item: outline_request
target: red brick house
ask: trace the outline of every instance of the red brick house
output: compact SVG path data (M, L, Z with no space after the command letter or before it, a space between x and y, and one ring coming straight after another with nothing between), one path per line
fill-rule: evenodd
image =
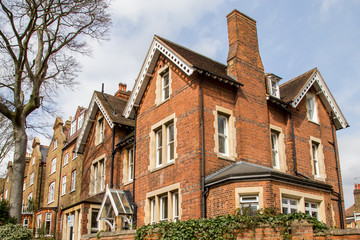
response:
M137 208L137 224L141 225L159 221L207 217L234 212L236 208L250 206L255 209L266 207L274 207L286 213L296 211L306 212L331 226L344 227L343 197L335 131L349 126L319 71L315 68L281 85L279 76L265 73L260 57L257 38L256 21L234 9L228 16L229 52L226 66L158 36L154 37L128 102L123 113L125 117L136 119L135 139L135 192L132 192Z
M101 92L95 91L90 102L83 126L76 143L75 151L83 155L83 169L81 179L81 193L80 197L81 211L81 225L80 230L81 234L87 234L96 233L101 230L110 230L109 225L102 221L98 221L98 215L104 215L100 210L102 201L106 195L106 189L123 189L127 190L133 187L131 179L125 181L123 171L127 172L122 164L126 158L124 156L129 154L130 146L127 146L120 152L116 145L120 140L128 137L134 131L134 121L122 116L122 112L127 102L130 92L126 92L126 85L120 84L119 89L114 96ZM106 205L106 209L110 206ZM116 225L116 222L111 223Z

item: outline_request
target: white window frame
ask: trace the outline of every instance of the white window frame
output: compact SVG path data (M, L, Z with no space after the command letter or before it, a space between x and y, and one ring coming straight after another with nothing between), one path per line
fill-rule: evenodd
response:
M23 222L23 226L26 227L30 226L29 225L29 219L28 218L24 218Z
M34 181L34 173L33 171L30 175L29 186L32 186Z
M180 208L179 210L179 193L177 192L173 192L172 195L172 202L173 200L172 207L173 214L172 218L173 222L177 222L179 219L179 214L180 216L179 212Z
M93 192L96 193L97 193L97 189L98 173L98 163L97 161L94 165L94 180L93 185L94 187Z
M56 158L54 158L53 160L52 158L51 165L51 170L50 175L56 172Z
M104 139L104 118L100 118L98 121L99 127L99 143L102 143Z
M70 192L72 192L76 190L76 169L74 169L71 174L71 188Z
M24 182L23 185L23 191L27 190L26 189L26 182Z
M239 200L240 198L240 208L245 208L249 207L253 210L257 211L259 208L259 195L257 194L251 194L247 195L240 195ZM256 208L257 209L253 209L254 205Z
M101 162L100 160L100 191L104 190L105 186L105 163L103 159Z
M159 197L160 205L160 221L168 221L169 215L169 209L168 196L167 194ZM166 217L165 215L166 212Z
M62 191L61 196L65 195L66 193L66 187L67 177L65 174L62 178Z
M279 98L280 98L279 86L279 82L275 80L271 80L271 79L269 80L270 84L270 92L271 96L273 96Z
M315 142L312 142L312 161L314 169L314 175L318 177L320 176L319 161L318 152L319 154L319 144Z
M134 170L134 148L130 148L128 151L128 179L129 181L133 180Z
M162 129L160 129L155 132L156 140L156 167L159 167L163 165L163 156L162 152L163 144L162 138L163 140L163 133Z
M72 160L73 160L78 157L78 156L77 152L73 152L73 155Z
M272 164L273 168L280 169L280 164L279 147L279 133L275 131L272 130L271 133L271 154Z
M305 213L311 215L309 216L315 217L313 216L314 212L316 214L316 218L319 219L319 204L315 202L309 201L306 200L305 203ZM315 205L316 207L312 206Z
M167 125L167 161L170 162L174 161L175 157L175 132L174 125L173 123L169 123L171 124ZM172 136L172 140L170 137ZM171 132L170 131L172 131L172 135ZM172 154L172 159L171 157Z
M46 231L46 227L48 223L49 225L49 232L47 233L45 232L46 237L47 236L51 236L52 235L51 232L51 227L52 217L52 213L46 213L45 216L44 230Z
M63 166L64 166L68 164L68 158L69 158L68 154L69 156L68 151L66 154L65 152Z
M32 159L32 166L35 165L35 156L33 156Z
M8 191L6 188L5 193L5 197L3 198L7 199Z
M318 114L317 110L316 97L312 94L307 94L306 97L307 112L309 121L313 121L312 122L318 123Z
M74 133L75 135L77 123L76 118L71 124L71 130L70 135L72 136Z
M229 121L229 117L223 114L219 113L218 114L217 118L218 124L218 140L219 148L218 150L219 154L225 156L229 156L229 134L228 129ZM220 125L220 119L224 120L224 131L222 132L220 132L219 123ZM222 152L220 148L220 139L223 138L224 140L224 151Z
M57 149L57 140L56 138L53 142L53 150Z
M162 95L162 101L165 101L169 99L170 97L170 77L169 68L168 68L162 72L161 75ZM165 83L166 77L168 82L166 85ZM167 93L167 98L166 96Z
M296 212L299 212L299 200L297 199L292 198L288 197L282 197L281 201L282 207L282 212L285 214L290 214L294 211L292 210L296 210ZM286 213L284 213L284 208L287 209L288 212ZM297 203L295 205L291 203L292 201ZM283 202L285 201L286 203Z
M53 201L54 203L55 189L55 181L54 181L49 185L48 198L48 204L52 203Z
M83 123L84 118L84 114L82 114L78 117L77 124L77 130L81 128Z
M152 224L156 223L156 214L155 216L156 211L156 207L155 198L151 198L153 199L150 199L150 223Z

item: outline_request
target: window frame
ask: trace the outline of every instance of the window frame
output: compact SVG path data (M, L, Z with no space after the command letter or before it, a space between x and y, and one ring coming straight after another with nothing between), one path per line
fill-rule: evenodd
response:
M162 71L160 75L161 77L161 97L162 103L170 98L170 75L169 68L166 68L166 69ZM167 84L165 84L165 80L167 80ZM167 97L166 95L167 93Z
M77 120L77 130L81 128L84 121L84 113L83 113L81 114L80 114Z
M65 195L66 193L66 189L67 177L65 174L62 178L62 190L61 188L62 192L61 190L61 196Z
M103 191L105 188L105 164L104 160L101 160L99 161L100 165L100 191Z
M49 236L53 235L51 233L51 227L52 217L52 213L46 213L45 216L44 226L45 236ZM46 232L47 228L47 222L49 225L49 232Z
M220 155L227 156L228 158L229 154L229 126L229 116L226 115L222 113L218 113L217 118L218 127L217 131L218 135L218 151ZM220 140L222 137L224 141L224 152L221 151L221 147ZM224 124L223 128L223 132L220 132L220 122L221 118L223 120Z
M102 116L101 119L100 117L98 121L99 127L99 144L103 142L104 140L104 119Z
M308 120L312 122L317 123L319 122L318 115L317 107L316 96L310 93L309 92L306 96L306 100L307 112Z
M54 181L49 184L48 197L48 204L53 203L55 199L55 181Z
M50 175L56 172L56 161L57 161L56 157L52 159L51 164L51 168Z
M163 133L162 129L158 129L155 133L156 139L156 167L161 167L163 164L163 150L162 152L163 146Z
M174 123L172 122L166 126L167 132L167 162L173 162L175 158L175 134ZM172 133L170 132L171 130L172 128ZM172 140L171 138L172 135ZM172 154L172 158L171 156Z
M305 200L305 213L310 215L310 216L314 217L313 214L314 213L316 213L316 216L315 216L319 221L319 203L311 201ZM311 205L315 204L316 206L315 208ZM308 207L307 205L308 203Z
M74 169L71 173L71 187L70 192L72 192L76 190L76 169Z
M251 210L255 212L255 211L259 210L260 207L259 194L241 194L239 197L239 205L241 209L250 207ZM246 200L246 198L255 198L255 200ZM253 209L253 206L256 206L256 209Z
M282 213L285 214L290 214L294 212L291 210L296 210L296 212L299 212L299 200L294 198L288 197L286 197L282 196L281 201ZM296 205L291 204L291 201L295 201L296 203ZM285 213L284 210L284 208L289 210L286 210L290 212ZM284 203L284 200L288 201L288 203ZM296 206L296 208L293 207Z
M70 132L70 136L74 135L76 133L76 129L77 123L76 118L71 124Z
M134 177L134 154L135 152L133 147L128 149L128 181L132 181Z
M312 141L311 145L312 153L312 162L314 170L314 176L319 177L320 177L319 159L319 143Z
M33 171L30 175L29 183L29 187L33 185L34 181L34 173Z
M68 152L66 152L64 156L64 160L63 165L64 166L68 164L69 156Z
M150 200L149 198L150 206L150 224L152 224L156 223L156 202L155 198L151 198Z
M169 206L168 199L169 201L168 194L166 194L159 197L160 214L160 221L168 221L169 219Z
M173 213L172 218L173 222L175 222L179 221L179 215L180 217L179 210L180 210L179 207L179 195L178 191L172 193L172 209Z
M271 130L271 154L272 166L273 168L280 169L280 157L279 140L280 135L277 131ZM275 139L275 143L274 141Z

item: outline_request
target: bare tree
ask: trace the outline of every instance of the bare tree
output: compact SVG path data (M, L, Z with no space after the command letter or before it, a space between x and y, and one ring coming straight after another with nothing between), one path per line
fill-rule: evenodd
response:
M14 140L12 128L11 123L5 116L0 113L0 131L1 135L0 140L0 164L11 150L13 149L14 145Z
M26 122L29 115L42 105L43 100L59 87L73 84L79 67L75 57L75 53L87 54L89 50L85 40L89 38L102 39L106 38L110 23L110 16L107 11L108 5L108 0L0 0L0 113L10 120L12 124L15 143L13 165L14 177L11 185L12 189L10 199L11 215L21 221L21 212L22 190L27 143Z

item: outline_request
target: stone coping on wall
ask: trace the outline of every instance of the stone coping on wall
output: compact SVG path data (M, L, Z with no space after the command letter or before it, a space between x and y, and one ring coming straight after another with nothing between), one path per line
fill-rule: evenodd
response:
M81 240L93 239L97 239L98 237L102 239L106 238L110 238L114 239L114 237L118 237L119 239L123 239L122 237L130 236L134 237L136 233L136 230L123 230L121 231L105 232L97 233L89 234L85 234L81 236Z

